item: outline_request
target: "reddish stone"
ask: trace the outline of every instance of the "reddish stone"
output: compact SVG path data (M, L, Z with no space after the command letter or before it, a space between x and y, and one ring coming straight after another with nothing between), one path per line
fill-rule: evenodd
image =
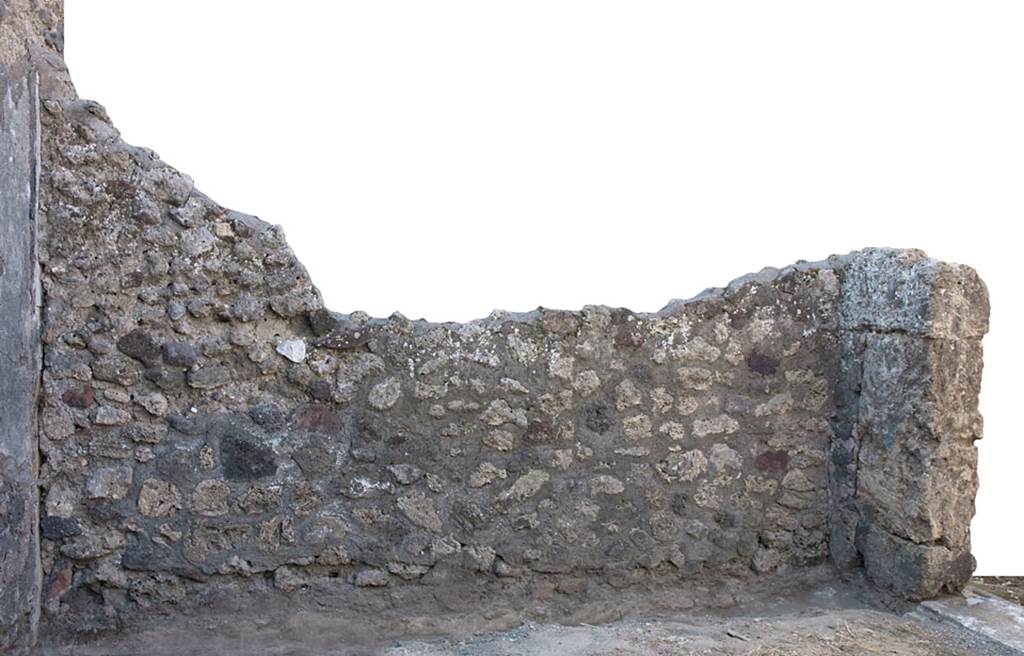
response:
M342 430L342 421L339 414L326 405L316 404L307 404L295 410L292 418L294 425L303 429L326 433L332 433Z
M789 456L785 451L777 450L769 450L758 455L755 460L755 465L758 469L766 471L784 471L788 466L790 460Z
M72 580L72 572L70 567L65 567L54 575L47 592L48 599L56 599L63 595L69 587Z
M91 387L86 385L77 390L71 389L64 392L62 399L68 406L84 409L90 408L95 400L95 391Z

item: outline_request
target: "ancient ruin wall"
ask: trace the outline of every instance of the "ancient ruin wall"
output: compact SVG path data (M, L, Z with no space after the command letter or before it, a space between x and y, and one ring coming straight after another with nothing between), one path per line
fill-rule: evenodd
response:
M34 67L40 74L38 226L44 316L36 328L43 350L37 445L21 436L20 448L40 453L39 552L33 554L35 529L6 508L4 541L21 540L23 558L41 561L43 624L81 631L114 627L147 610L189 607L220 593L330 591L349 599L387 599L397 606L424 589L437 600L468 594L496 595L540 577L569 579L582 594L588 585L672 584L684 587L724 578L751 580L831 562L910 599L961 588L973 568L968 531L976 485L977 396L988 309L984 286L970 268L937 262L916 251L874 249L753 275L649 315L602 307L491 316L465 325L330 313L277 227L218 206L149 150L124 145L99 105L76 98L59 61L59 31L50 20ZM0 627L32 625L35 578L23 577L24 596L2 595ZM33 474L26 459L14 460L12 498L34 512ZM25 0L9 4L4 29L32 6ZM16 188L26 173L5 173L4 183Z

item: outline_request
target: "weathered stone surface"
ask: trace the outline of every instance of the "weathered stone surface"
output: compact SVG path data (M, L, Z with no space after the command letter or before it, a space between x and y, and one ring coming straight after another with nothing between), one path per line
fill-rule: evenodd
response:
M172 482L154 479L147 479L143 484L139 493L138 504L139 512L146 517L160 517L173 514L181 509L181 497L177 487Z
M284 595L344 586L344 595L383 595L400 604L409 586L431 586L438 599L476 598L491 576L524 589L560 575L559 594L582 595L590 583L614 586L674 582L709 587L724 576L740 581L833 560L838 567L862 566L875 583L914 600L961 587L970 573L969 526L977 484L973 441L982 435L977 403L988 304L983 284L970 268L937 262L916 251L869 249L819 262L762 271L648 314L591 305L578 312L544 309L524 314L498 312L467 325L329 312L278 228L217 205L150 151L125 145L99 105L75 98L62 72L41 65L41 104L26 89L5 99L3 120L30 129L9 145L18 171L2 174L4 243L2 292L26 323L0 323L0 345L19 365L3 382L5 404L18 399L20 414L3 413L0 452L3 553L16 554L0 562L0 647L27 644L40 606L40 574L47 578L46 619L87 631L96 617L115 625L133 611L183 609L226 585L240 594L272 586ZM38 193L45 363L32 359L41 324L34 312L35 243L25 229ZM32 188L31 136L36 108L40 124L41 184ZM40 434L42 499L36 498L34 409L38 404Z
M916 251L876 250L857 254L844 269L841 326L853 334L845 343L846 374L837 380L841 403L833 456L833 491L838 497L833 512L833 555L838 563L855 562L854 550L861 554L869 577L878 584L914 600L963 589L973 570L969 532L977 486L977 452L974 442L981 437L982 423L977 404L981 381L981 338L988 328L988 300L984 285L971 268L937 262ZM852 467L856 482L846 482Z
M24 43L23 27L13 23L21 17L0 14L0 157L0 283L0 360L3 364L0 379L0 652L26 649L34 640L40 611L41 575L37 529L39 504L36 480L37 471L36 402L40 364L40 319L38 307L40 296L36 244L39 163L37 77L8 49L11 43ZM87 393L72 399L82 405L89 400Z

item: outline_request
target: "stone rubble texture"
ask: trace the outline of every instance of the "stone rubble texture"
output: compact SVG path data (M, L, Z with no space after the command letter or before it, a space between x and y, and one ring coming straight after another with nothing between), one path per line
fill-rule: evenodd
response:
M197 606L218 595L295 594L314 588L363 604L385 593L392 606L423 591L435 598L495 594L546 576L583 595L591 581L619 587L671 582L683 587L722 580L752 580L831 562L841 571L862 571L878 586L911 601L962 589L973 569L969 531L977 483L978 395L989 306L985 286L970 267L934 261L918 250L872 249L753 274L651 314L591 305L579 311L498 312L469 324L438 323L330 312L278 228L216 204L150 150L126 145L98 104L76 98L60 57L60 2L0 2L4 84L4 151L22 164L3 173L3 242L38 251L42 318L33 325L34 252L3 256L4 353L31 353L24 343L41 342L43 363L22 359L3 402L25 416L4 416L0 442L0 648L27 646L37 625L73 634L120 628L137 615Z

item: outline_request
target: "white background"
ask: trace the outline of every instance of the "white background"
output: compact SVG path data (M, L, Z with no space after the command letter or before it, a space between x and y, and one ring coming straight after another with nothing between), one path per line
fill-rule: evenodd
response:
M779 266L873 245L923 248L937 258L974 265L988 283L993 306L982 401L987 437L979 443L982 486L973 531L979 574L1024 574L1023 451L1019 425L1022 366L1019 220L1024 216L1024 6L1019 2L682 2L448 1L66 0L66 55L81 96L102 101L128 141L153 148L222 204L281 224L332 309L464 321L490 312L601 303L647 312L765 265Z

